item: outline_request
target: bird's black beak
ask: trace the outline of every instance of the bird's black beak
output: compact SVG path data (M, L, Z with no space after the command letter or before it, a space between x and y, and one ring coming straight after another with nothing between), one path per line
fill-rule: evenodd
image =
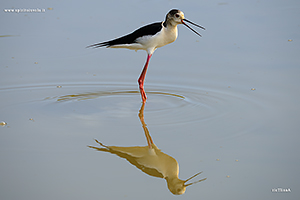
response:
M201 37L203 37L201 35L189 26L183 21L185 21L193 25L203 29L205 30L205 28L190 21L186 19L182 19L181 21L183 25L184 24L186 26L195 33Z

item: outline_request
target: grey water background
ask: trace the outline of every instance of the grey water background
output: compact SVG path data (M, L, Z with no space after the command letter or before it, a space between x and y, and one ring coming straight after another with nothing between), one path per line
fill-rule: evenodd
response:
M300 1L258 1L154 1L122 1L2 1L0 16L0 120L8 123L0 128L0 199L175 199L299 199L299 156L296 148L299 140L299 76L300 28L299 17ZM111 39L126 34L143 25L164 20L166 14L172 7L184 11L186 18L205 27L205 31L197 29L203 37L199 37L182 25L178 26L179 36L176 42L156 50L151 60L145 83L148 100L145 107L145 122L156 145L178 161L180 168L179 178L185 179L200 171L207 180L187 188L186 194L176 197L169 192L164 180L148 176L118 157L89 149L86 145L95 145L94 138L108 145L129 146L145 146L146 142L138 116L141 102L138 92L137 80L146 59L146 52L120 49L85 49L87 45ZM41 13L6 13L5 8L35 8L46 9ZM287 188L292 192L273 192L277 188Z

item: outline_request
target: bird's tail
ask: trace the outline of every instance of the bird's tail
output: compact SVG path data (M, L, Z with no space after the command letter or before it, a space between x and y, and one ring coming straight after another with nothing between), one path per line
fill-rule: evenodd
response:
M110 46L110 42L108 41L106 42L104 42L90 45L85 48L93 48L106 47Z

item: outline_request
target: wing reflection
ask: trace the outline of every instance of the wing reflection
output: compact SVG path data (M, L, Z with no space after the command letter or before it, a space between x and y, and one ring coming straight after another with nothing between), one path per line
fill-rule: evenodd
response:
M187 182L201 173L200 172L191 177L186 180L182 180L178 178L179 171L179 167L177 161L172 157L162 152L154 143L150 135L146 124L144 120L144 110L145 104L143 103L139 112L139 117L142 124L147 141L147 146L120 147L118 146L107 146L103 144L97 140L94 140L102 147L87 146L99 151L108 152L116 155L129 161L133 165L148 175L165 179L167 182L168 189L175 195L180 195L184 193L187 186L206 180L206 178L191 183L187 183Z

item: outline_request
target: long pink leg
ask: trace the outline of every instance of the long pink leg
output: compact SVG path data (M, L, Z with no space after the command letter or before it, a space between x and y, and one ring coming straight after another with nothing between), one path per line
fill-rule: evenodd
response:
M150 59L152 55L153 54L148 54L147 59L147 60L140 76L138 80L139 86L140 91L143 102L144 103L145 103L147 98L146 94L144 90L144 82L148 66Z

